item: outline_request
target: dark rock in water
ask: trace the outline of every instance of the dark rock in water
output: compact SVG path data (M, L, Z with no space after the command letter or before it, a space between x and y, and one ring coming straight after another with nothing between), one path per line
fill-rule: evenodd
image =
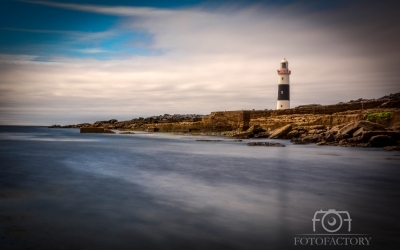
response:
M104 129L103 133L107 133L114 134L116 133L114 132L109 129Z
M276 147L285 147L285 145L278 143L262 142L249 142L248 144L247 142L247 146L261 146Z
M286 125L278 129L276 129L270 137L272 139L284 138L292 129L292 125L291 124L287 124L289 125Z
M400 146L387 146L382 148L384 149L382 150L389 151L400 150Z
M48 128L61 128L61 125L54 124L54 125L49 126Z
M270 134L271 133L265 132L261 132L256 134L255 133L254 138L269 138Z
M87 127L83 128L80 128L80 133L111 133L113 134L116 133L108 129L106 129L99 127Z
M386 135L378 135L371 137L371 138L368 143L369 146L372 147L379 147L394 146L398 144L397 141L394 140L390 137Z
M128 131L130 132L121 132L118 134L134 134L136 133L132 132Z

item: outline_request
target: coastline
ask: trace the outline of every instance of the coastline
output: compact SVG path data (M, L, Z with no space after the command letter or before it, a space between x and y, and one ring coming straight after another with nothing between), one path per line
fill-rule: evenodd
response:
M222 136L234 139L289 139L294 144L304 144L315 143L320 146L324 145L354 147L380 147L389 150L400 150L400 93L395 93L376 99L367 100L362 98L345 103L339 103L335 105L320 105L316 104L299 106L295 108L283 110L248 110L212 112L208 116L195 114L179 115L171 115L167 114L145 118L141 117L126 121L110 120L62 126L53 124L50 128L79 128L82 133L115 133L114 131L133 134L138 131L173 133L195 135Z

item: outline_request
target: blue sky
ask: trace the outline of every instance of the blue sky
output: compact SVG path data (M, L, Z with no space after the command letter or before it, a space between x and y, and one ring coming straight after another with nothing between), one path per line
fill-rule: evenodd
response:
M92 0L24 1L2 0L0 7L0 124L67 124L116 118L121 120L167 113L207 113L218 110L259 109L273 109L276 103L277 79L276 70L282 57L286 57L292 70L291 83L291 107L311 103L329 104L361 98L376 98L390 93L399 92L398 83L400 79L397 67L400 58L398 46L400 41L398 5L392 1L329 1L269 1L98 1Z

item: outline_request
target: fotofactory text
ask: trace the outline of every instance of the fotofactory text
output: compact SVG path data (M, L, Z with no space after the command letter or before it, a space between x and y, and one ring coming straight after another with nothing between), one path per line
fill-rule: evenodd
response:
M316 211L312 219L313 225L313 234L299 234L294 237L294 245L323 245L321 246L327 245L331 246L336 245L340 246L345 245L357 246L357 245L361 246L370 245L372 237L367 234L355 234L351 233L351 226L352 220L348 211L337 211L334 209L330 209L325 211L321 209L320 211Z

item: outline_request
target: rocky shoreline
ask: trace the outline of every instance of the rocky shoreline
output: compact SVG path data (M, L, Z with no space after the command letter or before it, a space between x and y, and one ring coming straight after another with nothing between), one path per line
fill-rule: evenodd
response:
M207 116L198 114L172 115L167 114L145 118L141 117L125 121L119 121L115 119L104 121L98 121L92 124L86 123L65 126L55 125L49 128L80 128L81 133L114 133L115 130L119 130L121 134L134 134L134 131L163 132L172 132L181 134L223 136L238 140L249 139L253 140L260 139L288 139L294 144L307 144L314 143L320 146L369 147L378 147L388 150L400 150L400 92L371 100L363 99L353 100L347 103L339 103L335 105L320 105L316 104L304 105L289 110L265 110L213 112ZM272 143L249 142L248 146L280 146ZM207 142L216 140L203 140Z

